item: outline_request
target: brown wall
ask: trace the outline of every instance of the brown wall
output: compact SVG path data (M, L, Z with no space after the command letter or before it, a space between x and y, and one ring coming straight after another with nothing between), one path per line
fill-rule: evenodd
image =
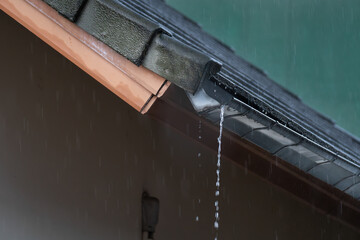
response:
M2 32L0 39L0 188L0 239L35 239L39 240L58 239L78 240L107 239L141 239L140 227L141 213L140 203L142 191L146 190L160 199L160 222L157 229L156 239L213 239L215 172L216 154L156 121L139 114L44 43L4 14L0 12L0 24ZM279 189L265 182L230 162L223 161L221 175L220 230L219 239L360 239L359 233L325 216Z

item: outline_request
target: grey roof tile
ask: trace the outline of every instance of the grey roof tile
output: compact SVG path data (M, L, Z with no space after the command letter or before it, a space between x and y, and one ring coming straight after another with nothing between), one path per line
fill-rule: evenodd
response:
M279 151L276 155L280 158L305 171L314 167L320 163L322 163L326 161L328 161L317 154L311 151L305 147L301 144L298 145L290 146L284 148Z
M153 37L158 33L163 31L159 24L153 22L148 19L139 17L137 14L130 10L125 6L114 0L89 0L84 9L76 24L80 27L106 44L135 64L140 65L150 43Z
M220 69L220 64L213 61L209 56L198 51L165 34L157 34L155 37L150 46L144 59L143 66L149 69L179 86L190 93L195 93L201 81L210 77L211 73L217 73Z
M360 183L358 183L354 185L347 189L345 192L350 195L356 199L360 200Z
M338 182L344 177L348 177L352 176L352 173L337 165L333 163L329 162L329 163L318 164L318 165L312 168L309 172L311 174L316 176L323 181L331 185L333 185Z
M85 2L87 0L44 0L44 2L45 2L56 10L61 14L72 21L74 21L78 13L78 12Z
M349 188L353 185L359 183L360 183L360 178L359 176L351 175L353 176L343 178L343 179L338 182L338 183L334 186L342 191L343 191Z
M259 146L265 150L271 153L273 153L284 147L295 143L285 136L282 135L278 133L272 129L266 128L268 129L262 129L256 130L245 136L244 138L253 143Z

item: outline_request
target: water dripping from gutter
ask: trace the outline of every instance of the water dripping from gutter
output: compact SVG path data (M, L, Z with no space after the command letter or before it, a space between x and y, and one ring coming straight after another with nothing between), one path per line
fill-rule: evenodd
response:
M221 160L221 142L223 129L224 113L224 105L221 106L220 119L220 131L218 139L218 145L217 164L216 174L217 176L216 184L215 199L215 219L214 223L215 233L215 240L219 239L218 238L219 226L219 219L220 221L219 212L219 205L220 185L220 180Z

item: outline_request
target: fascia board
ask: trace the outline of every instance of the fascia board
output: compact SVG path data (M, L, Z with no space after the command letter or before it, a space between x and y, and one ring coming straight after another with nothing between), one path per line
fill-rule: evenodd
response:
M1 0L0 5L1 9L64 56L90 75L103 85L138 111L144 113L154 101L153 97L159 93L163 93L169 85L165 79L143 67L139 67L123 57L119 54L66 19L45 3L39 0Z

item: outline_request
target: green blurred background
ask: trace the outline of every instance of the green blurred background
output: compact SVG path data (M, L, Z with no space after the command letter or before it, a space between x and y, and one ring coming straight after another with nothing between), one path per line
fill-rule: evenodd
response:
M355 135L360 136L360 13L360 0L202 0L166 0L167 3L197 22L208 32L236 50L237 54L264 70L271 78L297 95L307 104L332 119L339 125Z

